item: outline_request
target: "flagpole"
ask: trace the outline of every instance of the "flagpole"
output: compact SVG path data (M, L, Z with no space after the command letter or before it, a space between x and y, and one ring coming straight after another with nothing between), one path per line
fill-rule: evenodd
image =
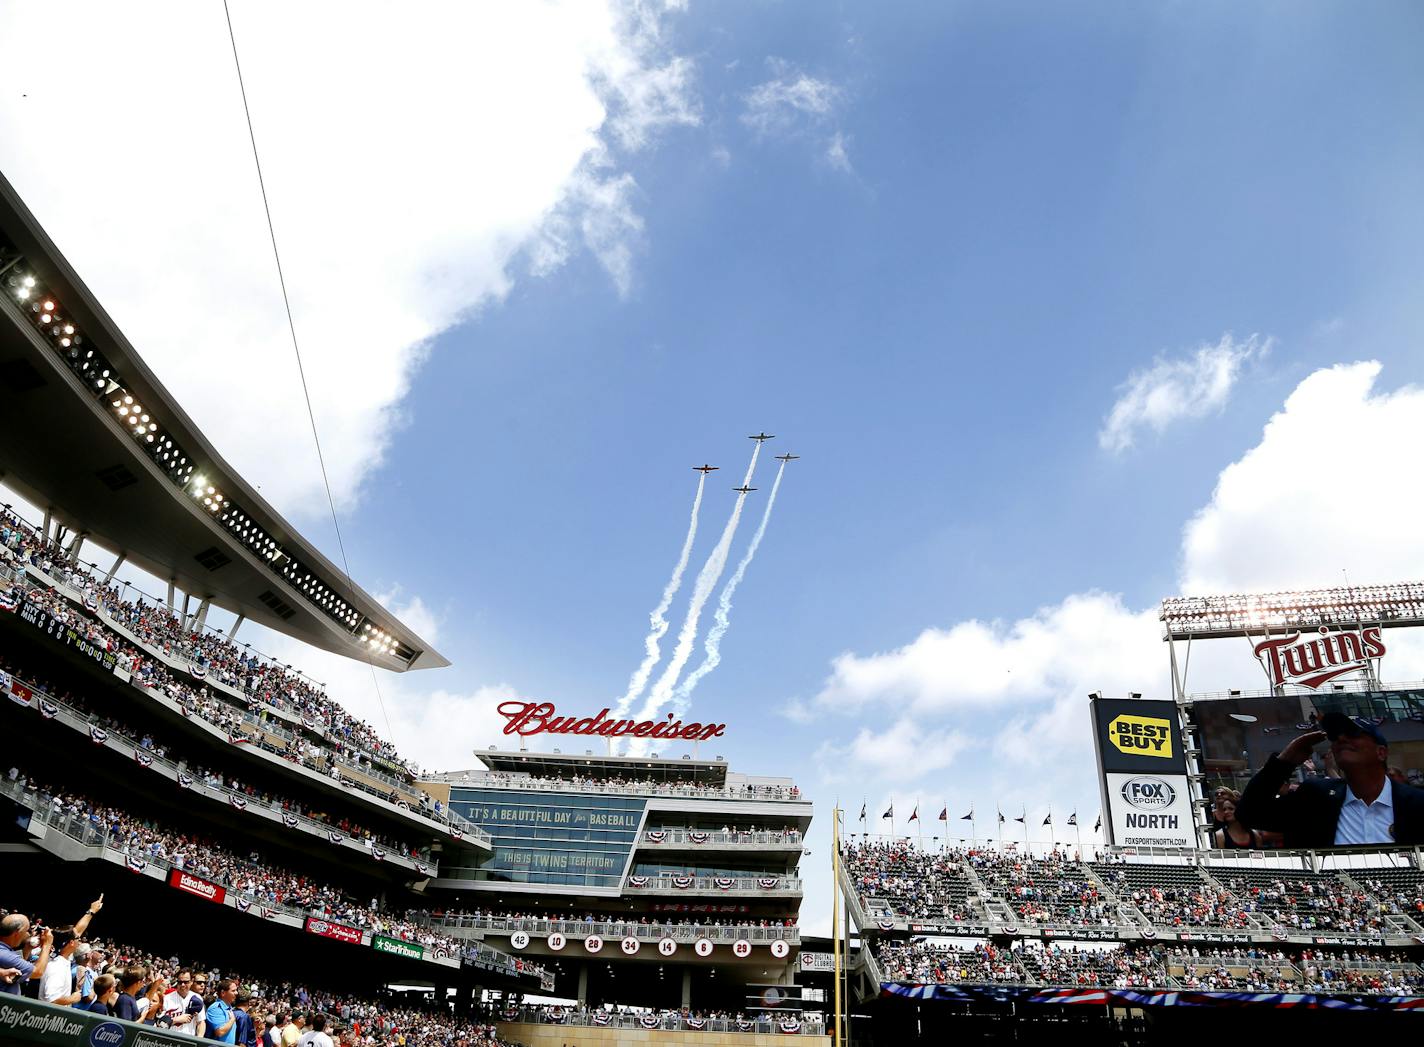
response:
M1081 843L1081 828L1077 822L1076 817L1076 812L1074 812L1074 819L1075 836L1077 840L1077 856L1080 863L1083 859L1083 851Z
M998 850L1002 852L1003 848L1002 833L1002 827L1004 822L1001 810L996 806L996 813L997 817L996 824L996 839Z
M834 1047L841 1047L842 1039L841 1019L842 1011L841 977L842 969L842 955L840 930L839 877L839 829L841 813L838 805L833 812L832 877L832 901L833 909L832 932L835 986L834 1039Z
M1029 825L1027 821L1026 810L1026 806L1021 804L1021 808L1022 816L1021 820L1025 830L1025 848L1026 852L1030 857L1032 853L1029 834Z
M917 824L918 847L921 853L924 854L923 843L923 819L918 816L918 798L917 796L914 812Z

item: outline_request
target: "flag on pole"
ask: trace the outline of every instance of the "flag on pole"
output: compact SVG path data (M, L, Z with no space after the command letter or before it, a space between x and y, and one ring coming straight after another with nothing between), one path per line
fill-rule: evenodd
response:
M1102 823L1100 814L1097 819L1094 826L1094 831L1100 831Z
M893 801L890 806L884 814L882 815L882 819L893 819Z
M960 820L973 820L974 816L974 812L971 806L970 812L960 818ZM999 819L1002 823L1002 814Z
M1042 824L1044 826L1048 826L1052 824L1051 811L1044 820Z
M917 802L908 821L914 821L918 820L918 807Z
M1015 821L1022 824L1026 824L1026 813L1021 816L1016 816Z
M1072 813L1067 821L1067 825L1076 827L1078 824L1076 820L1076 811Z
M938 815L938 820L947 821L947 804L942 810L939 816Z
M1001 824L1005 823L1005 818L1001 811L998 811L998 823Z
M867 809L864 801L859 815L859 819L862 823L866 821L867 815Z

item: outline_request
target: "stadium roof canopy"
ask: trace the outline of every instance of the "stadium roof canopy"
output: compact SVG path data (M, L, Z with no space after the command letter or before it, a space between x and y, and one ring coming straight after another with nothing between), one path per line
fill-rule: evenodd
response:
M195 596L320 648L364 659L391 670L445 666L449 663L303 538L222 458L158 380L44 232L7 181L0 176L0 386L5 406L0 452L0 478L75 532L116 548L129 561Z
M558 776L574 770L600 774L623 774L633 777L664 777L672 775L684 780L713 784L725 784L728 764L721 758L709 759L674 757L610 755L592 750L564 753L499 750L493 748L487 751L476 751L475 755L492 771L523 772L539 775ZM589 738L589 743L603 743L603 739Z

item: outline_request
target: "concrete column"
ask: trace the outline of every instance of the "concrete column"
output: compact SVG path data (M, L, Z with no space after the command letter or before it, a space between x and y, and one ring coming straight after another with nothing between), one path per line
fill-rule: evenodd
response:
M205 626L206 620L210 605L210 598L204 598L200 604L195 615L193 628L200 630Z
M82 550L87 534L81 532L75 534L68 548L67 553L70 557L77 560Z
M689 965L684 965L682 971L681 998L681 1006L684 1008L691 1008L692 969Z
M239 614L230 629L228 633L229 640L235 640L237 634L240 628L245 621L245 615Z
M126 553L120 552L108 572L104 580L106 586L110 584L120 568L126 561Z
M50 530L52 519L52 514L50 509L46 508L43 519L42 534L46 542L50 539Z
M587 1004L588 990L588 968L586 962L581 961L579 967L579 973L577 999L580 1004Z
M167 607L171 614L174 610L175 602L175 584L173 580L170 580L167 589Z

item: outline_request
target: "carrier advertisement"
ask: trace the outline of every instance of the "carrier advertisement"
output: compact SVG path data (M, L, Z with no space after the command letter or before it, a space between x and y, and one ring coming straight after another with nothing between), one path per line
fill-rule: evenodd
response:
M1202 788L1207 801L1200 846L1219 849L1317 848L1424 844L1424 689L1404 688L1355 691L1336 690L1284 696L1236 697L1194 701L1189 714L1201 752ZM1353 799L1389 805L1389 816L1377 818L1360 815Z

